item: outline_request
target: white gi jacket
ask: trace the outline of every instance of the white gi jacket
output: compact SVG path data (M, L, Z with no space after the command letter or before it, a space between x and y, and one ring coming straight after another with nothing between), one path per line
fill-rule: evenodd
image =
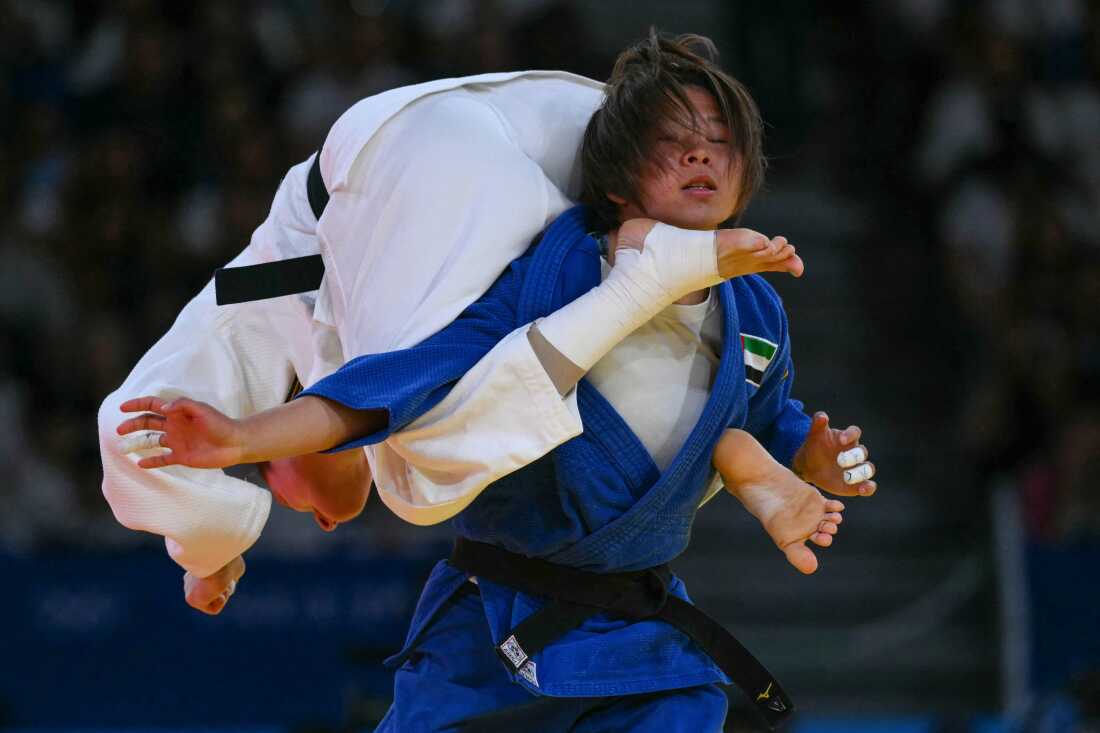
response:
M585 124L602 99L602 84L567 73L535 71L465 77L395 89L357 103L335 123L321 151L320 169L331 199L318 223L309 207L305 183L310 160L292 168L280 186L269 215L231 267L321 252L327 269L319 292L217 307L211 282L186 306L168 333L142 358L120 388L106 398L98 413L105 496L122 525L163 535L171 557L200 578L213 573L255 543L270 511L270 493L222 472L175 466L145 471L135 466L138 456L121 453L116 428L125 416L117 408L125 399L148 394L169 399L183 395L209 403L235 418L283 403L296 374L306 386L337 369L347 357L411 346L445 326L478 297L546 224L568 207L580 188L577 158ZM582 431L574 399L562 400L519 330L486 356L438 406L384 444L366 450L381 498L402 517L419 525L441 521L461 509L488 483L542 455Z

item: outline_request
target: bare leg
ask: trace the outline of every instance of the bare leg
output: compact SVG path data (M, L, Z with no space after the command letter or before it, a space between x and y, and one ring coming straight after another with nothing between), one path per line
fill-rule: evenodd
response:
M765 530L795 568L806 575L815 572L819 561L806 543L807 539L820 547L830 547L842 518L843 504L836 500L826 500L816 488L802 481L791 471L775 461L753 437L744 431L731 429L725 432L715 449L713 461L723 478L727 490L741 501L748 511L760 521Z

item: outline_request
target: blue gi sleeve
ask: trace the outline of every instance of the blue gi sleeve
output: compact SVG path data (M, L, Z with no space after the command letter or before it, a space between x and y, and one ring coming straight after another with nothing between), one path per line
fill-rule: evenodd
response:
M787 467L791 467L794 456L805 440L811 424L811 419L803 410L803 403L790 397L794 374L786 314L781 310L781 332L778 347L763 376L760 388L750 398L745 430L757 438L774 458Z
M414 347L397 351L360 356L348 362L337 371L303 391L298 397L309 395L325 397L355 409L385 411L389 418L385 429L332 448L338 451L381 442L431 409L445 397L456 382L502 339L521 324L516 323L516 307L527 258L515 260L483 296L464 311L448 326Z

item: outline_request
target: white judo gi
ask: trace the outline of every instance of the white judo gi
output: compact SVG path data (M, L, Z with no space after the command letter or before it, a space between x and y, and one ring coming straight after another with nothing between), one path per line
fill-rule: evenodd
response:
M140 456L123 453L117 433L121 402L140 395L197 398L236 418L282 404L296 375L307 387L351 357L412 346L446 325L478 298L546 225L569 206L579 190L578 152L586 123L602 99L601 84L565 72L532 72L482 75L399 88L358 102L335 123L320 153L320 171L331 198L319 222L314 217L305 191L310 159L292 168L278 189L269 216L229 267L321 253L327 269L318 292L217 307L212 281L183 310L167 334L149 350L120 387L103 401L98 418L104 474L103 491L117 519L126 526L164 536L170 557L195 576L207 577L249 548L259 536L270 510L270 493L224 472L176 466L147 470L135 465ZM582 431L574 396L563 401L519 330L484 358L438 406L383 444L366 449L380 497L400 516L419 525L440 521L456 513L493 480L537 458Z

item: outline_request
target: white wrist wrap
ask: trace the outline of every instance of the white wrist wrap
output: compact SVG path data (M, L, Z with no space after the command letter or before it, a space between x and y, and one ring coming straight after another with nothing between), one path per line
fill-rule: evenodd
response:
M616 249L614 267L602 284L539 322L538 329L550 344L576 365L587 371L620 341L666 307L689 293L708 287L723 281L718 272L715 232L686 230L657 223L645 238L643 251L626 248Z

